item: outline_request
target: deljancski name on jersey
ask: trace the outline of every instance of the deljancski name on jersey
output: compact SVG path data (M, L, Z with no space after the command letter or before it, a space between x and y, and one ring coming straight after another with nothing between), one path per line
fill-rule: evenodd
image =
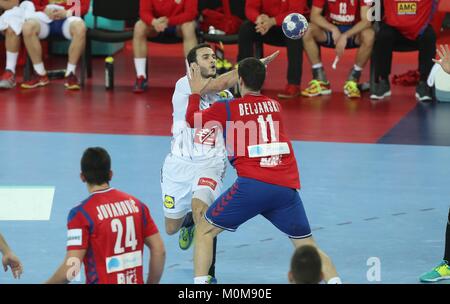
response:
M248 146L248 154L250 158L256 158L272 156L286 154L290 154L290 149L288 144L284 142L278 142L276 143L272 143L256 145Z

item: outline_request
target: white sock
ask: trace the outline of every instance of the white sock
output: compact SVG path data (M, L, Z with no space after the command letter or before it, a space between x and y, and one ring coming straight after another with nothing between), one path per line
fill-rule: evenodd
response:
M43 63L41 63L33 65L35 71L38 75L42 76L46 75L46 71Z
M323 65L321 62L313 65L312 64L312 68L315 69L322 68L323 66Z
M327 284L342 284L342 282L340 278L338 277L334 277L332 278L329 280L328 280Z
M355 64L353 68L355 71L362 71L363 69L363 68Z
M67 77L71 73L75 74L76 68L78 66L68 63L65 76Z
M146 71L146 64L147 58L134 58L134 60L136 71L137 77L142 76L145 78L147 78Z
M197 277L194 277L194 284L207 284L207 283L209 276L201 276Z
M9 70L13 72L14 74L16 71L16 66L18 58L19 53L15 53L7 51L6 54L6 70Z

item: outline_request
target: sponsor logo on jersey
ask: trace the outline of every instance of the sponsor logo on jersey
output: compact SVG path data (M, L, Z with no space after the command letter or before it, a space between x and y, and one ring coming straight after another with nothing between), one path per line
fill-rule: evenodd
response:
M417 3L415 2L399 2L401 3L397 3L397 9L398 15L415 15L417 12Z
M198 182L198 185L201 186L205 186L209 187L213 190L215 190L217 185L217 182L214 180L210 178L200 178Z
M141 251L135 251L131 252L106 258L106 267L107 273L112 273L134 268L142 266L142 255Z
M168 209L174 209L175 205L175 199L174 197L169 195L165 195L164 198L164 207Z
M82 230L80 229L69 229L67 235L67 246L81 246L82 244Z
M214 128L209 129L205 128L206 129L196 129L195 133L194 142L198 144L213 146L215 145L216 135L216 129Z
M356 17L355 15L342 15L338 14L330 13L330 18L334 21L338 23L351 23L355 21Z

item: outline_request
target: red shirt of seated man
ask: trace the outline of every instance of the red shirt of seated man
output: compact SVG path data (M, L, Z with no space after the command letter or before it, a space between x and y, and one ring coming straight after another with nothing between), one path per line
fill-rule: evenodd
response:
M168 17L168 25L173 26L180 25L187 22L192 21L197 17L198 13L197 9L198 7L198 0L140 0L140 17L147 25L151 25L154 18L164 17Z
M426 29L432 18L438 6L438 0L384 0L384 22L391 27L396 28L405 38L412 40L416 40L419 35Z
M81 17L87 14L89 10L90 6L90 0L79 0L75 1L75 0L71 1L67 0L32 0L33 3L36 9L36 11L44 11L47 5L51 4L58 5L64 7L66 11L71 11L73 16L76 16L78 12L76 6L79 2L80 6L80 10L79 13Z
M277 26L281 26L284 19L288 14L293 13L299 13L304 14L308 12L306 0L247 0L246 3L245 12L246 16L251 22L255 23L259 15L264 14L275 18Z

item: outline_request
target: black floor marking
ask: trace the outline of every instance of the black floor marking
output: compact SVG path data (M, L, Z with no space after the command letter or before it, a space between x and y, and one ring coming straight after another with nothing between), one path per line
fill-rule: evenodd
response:
M379 217L372 217L364 219L364 221L370 221L379 219Z
M400 213L395 213L391 215L393 216L398 216L408 214L405 212L398 212Z
M273 240L273 238L266 238L268 239L264 239L260 240L260 242L264 242Z
M426 211L430 211L436 209L434 208L427 208L423 209L421 209L419 210L423 212Z
M241 244L243 245L239 245L234 248L240 248L250 246L249 244Z
M346 222L335 224L339 226L340 226L352 224L352 222L350 221Z

